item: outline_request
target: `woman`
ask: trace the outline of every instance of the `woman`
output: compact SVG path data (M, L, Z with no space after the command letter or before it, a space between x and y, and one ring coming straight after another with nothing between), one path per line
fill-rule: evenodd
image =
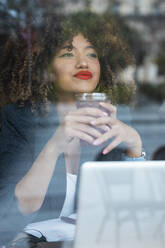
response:
M106 144L102 152L102 157L106 156L108 160L135 159L143 159L141 155L142 143L139 134L131 127L117 119L115 106L109 103L100 103L102 110L95 108L77 108L75 102L75 94L80 92L109 91L112 101L116 100L113 93L117 87L115 75L131 61L127 48L120 38L112 23L105 17L101 17L88 13L82 13L74 15L64 21L53 19L49 24L37 56L35 55L30 66L31 84L27 83L29 79L28 75L29 65L25 59L24 66L19 72L18 87L20 93L20 85L25 85L19 98L19 103L8 105L4 108L2 115L1 150L1 186L0 196L2 204L0 208L1 219L0 230L10 232L10 238L28 223L59 217L61 212L68 215L74 212L74 206L75 188L69 198L69 202L64 210L64 203L66 192L66 183L68 183L68 175L77 175L82 161L83 147L81 150L80 140L86 141L94 147L98 147L102 144ZM57 104L46 104L48 96ZM117 147L120 143L124 143L124 150L120 151ZM75 185L77 179L73 179ZM118 55L120 50L120 58ZM45 107L49 107L48 111Z

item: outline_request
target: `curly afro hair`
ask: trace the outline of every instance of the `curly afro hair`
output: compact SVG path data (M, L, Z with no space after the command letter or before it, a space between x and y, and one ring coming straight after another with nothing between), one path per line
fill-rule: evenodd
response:
M0 75L0 90L6 92L11 102L18 101L22 104L28 100L33 106L37 103L43 104L56 99L55 82L51 82L46 75L49 70L51 62L58 49L67 41L72 45L73 37L80 33L92 43L97 52L101 68L101 74L99 83L96 91L107 92L111 97L113 103L128 103L130 100L135 88L134 82L130 83L118 81L118 76L120 72L129 65L134 64L134 59L130 51L128 46L121 35L120 29L115 22L114 18L107 15L100 15L89 12L80 12L67 16L58 16L52 15L45 20L45 25L42 29L43 39L37 43L37 49L32 50L32 52L29 57L27 45L24 39L20 37L14 38L10 38L3 53L3 57L0 65L2 69Z

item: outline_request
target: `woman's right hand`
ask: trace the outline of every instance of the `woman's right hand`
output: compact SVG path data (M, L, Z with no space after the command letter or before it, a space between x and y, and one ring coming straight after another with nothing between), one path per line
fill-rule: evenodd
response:
M85 107L83 108L75 109L68 112L62 119L61 123L57 129L53 137L53 140L55 140L59 143L57 145L60 153L65 151L66 150L66 146L71 143L71 142L74 138L78 138L92 144L95 139L100 137L101 133L101 129L104 132L109 130L109 127L105 125L101 125L96 128L89 124L93 121L97 119L96 118L104 116L107 116L108 114L97 108Z

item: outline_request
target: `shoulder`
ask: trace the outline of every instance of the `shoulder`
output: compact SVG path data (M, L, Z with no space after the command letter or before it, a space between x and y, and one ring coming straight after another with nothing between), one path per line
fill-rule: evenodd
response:
M44 135L46 137L53 132L54 128L58 123L58 119L56 110L55 106L50 105L50 107L47 114L43 115L40 115L39 111L32 112L30 103L26 103L22 108L18 103L13 103L15 104L10 104L4 107L2 111L2 125L1 130L3 134L8 133L21 135L25 136L29 139L28 137L33 135L34 137L34 132L40 136Z
M18 103L13 103L15 104L10 104L5 106L2 110L2 119L1 132L1 136L9 136L10 134L10 137L21 136L23 137L28 135L31 133L35 126L35 120L36 118L32 112L29 104L27 104L23 107L20 107Z
M13 121L18 119L19 116L19 119L33 118L33 114L31 110L30 105L29 103L25 104L25 106L19 106L19 104L17 103L13 103L15 104L10 104L6 105L3 109L2 107L2 119L6 119L13 120Z

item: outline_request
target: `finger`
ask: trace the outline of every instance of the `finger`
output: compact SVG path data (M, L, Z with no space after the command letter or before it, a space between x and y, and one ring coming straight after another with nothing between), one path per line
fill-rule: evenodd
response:
M117 135L115 131L112 129L110 131L105 133L98 138L94 140L93 145L99 145L103 143L109 139L110 139Z
M102 116L108 116L108 113L107 113L102 110L101 110L98 108L84 107L86 108L79 108L74 111L71 112L71 115L84 115L97 116L95 117Z
M117 138L113 140L110 144L111 145L109 145L104 149L102 153L105 155L111 151L115 148L121 143L121 140L118 136Z
M89 124L92 122L90 121L94 121L96 119L93 117L82 115L68 115L65 117L65 121L66 123L69 122L76 122Z
M90 124L95 125L93 126L104 125L114 125L116 121L117 120L113 118L110 116L106 117L100 117L95 119L90 122Z
M97 125L97 128L106 132L109 131L110 131L111 128L107 125Z
M92 144L94 139L93 137L89 135L84 132L78 131L80 130L70 129L70 136L74 137L78 137L78 138L88 142L88 143Z
M112 115L110 116L116 117L117 109L117 107L111 104L106 102L107 103L103 102L98 103L104 108L107 110L108 110L108 112Z
M92 136L97 138L101 136L102 134L100 131L95 128L88 125L80 124L81 123L76 123L74 127L74 129L85 132L86 133ZM73 126L72 127L73 129Z

